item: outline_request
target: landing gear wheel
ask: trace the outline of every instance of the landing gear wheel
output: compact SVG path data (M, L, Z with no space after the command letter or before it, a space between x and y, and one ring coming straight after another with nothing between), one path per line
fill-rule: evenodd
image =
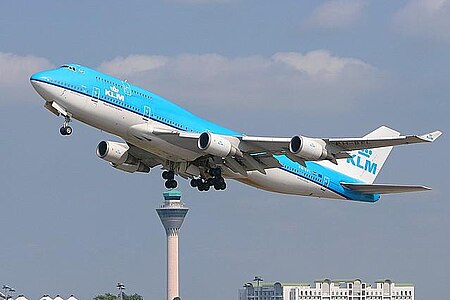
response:
M210 189L210 185L206 182L201 182L197 187L199 191L208 191Z
M168 189L175 189L177 186L178 185L176 180L170 179L172 180L167 180L165 183L165 187Z
M166 181L165 183L165 187L168 189L172 188L171 187L171 182L170 181Z
M173 171L164 171L162 174L162 178L168 180L173 180L175 175Z
M73 131L71 127L69 126L64 126L60 128L60 134L63 135L71 135Z
M214 189L217 190L225 190L226 188L226 183L224 182L218 182L214 184Z
M66 126L68 127L65 127L65 135L71 135L73 131L71 127L70 126Z
M226 188L226 183L223 177L219 177L218 179L217 177L214 183L214 186L215 190L225 190Z
M195 187L194 188L199 186L201 184L201 180L199 179L195 179L195 178L191 180L190 183L191 187Z

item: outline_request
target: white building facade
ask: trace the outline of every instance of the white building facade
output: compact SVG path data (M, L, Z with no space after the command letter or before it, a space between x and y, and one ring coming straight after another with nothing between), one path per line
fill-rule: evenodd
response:
M245 284L243 288L239 290L239 300L414 300L414 288L413 284L408 284L396 283L388 279L384 280L376 281L374 285L369 284L358 279L350 280L336 280L325 279L321 280L316 280L314 284L304 283L288 283L276 282L272 283L260 282L249 282Z

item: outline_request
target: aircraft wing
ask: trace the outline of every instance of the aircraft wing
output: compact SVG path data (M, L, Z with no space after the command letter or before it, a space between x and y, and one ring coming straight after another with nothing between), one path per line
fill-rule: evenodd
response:
M393 137L379 138L317 138L315 140L324 142L327 147L335 148L334 154L338 154L340 152L351 151L401 145L428 142L432 142L438 138L442 133L441 131L434 131L434 132L422 135L413 135ZM255 151L264 150L272 152L275 154L281 154L288 150L291 138L261 137L244 136L240 139L245 143L249 151Z
M327 159L336 163L336 159L346 158L351 157L348 152L357 150L378 148L418 143L434 142L443 133L440 131L435 131L427 134L421 135L388 136L384 137L372 137L370 134L365 137L359 138L307 138L315 142L328 151L328 157L319 160ZM303 159L295 155L289 151L289 146L292 138L262 137L244 136L240 138L243 145L240 145L240 149L248 153L257 153L263 151L273 154L284 154L294 161L304 164L308 159ZM386 131L391 135L396 132L388 127L382 126L375 131L380 132Z
M386 132L386 136L381 135L375 136L370 134L361 138L316 138L296 137L300 139L303 138L305 144L313 144L317 147L323 148L327 155L314 159L295 154L290 149L291 141L295 138L281 137L237 136L238 137L214 135L222 139L230 141L235 151L233 155L218 158L223 160L224 164L235 172L245 176L247 171L257 170L265 174L265 169L278 167L281 165L272 155L285 155L291 159L305 166L305 161L313 160L317 161L322 160L329 160L336 164L338 159L347 158L352 156L347 152L358 150L387 147L408 144L432 142L438 138L443 132L437 131L422 135L401 135L397 132L387 127L383 126L375 130L378 134ZM135 129L134 135L146 138L147 135L152 134L157 136L174 145L196 152L201 156L212 155L198 148L198 143L201 133L186 132L182 131L153 128L151 132L139 130Z
M430 133L422 135L413 135L393 137L379 138L339 138L323 139L326 143L340 149L342 151L352 151L356 150L369 149L401 145L428 142L432 142L438 138L442 133L441 131L435 131Z
M240 146L241 151L252 153L257 153L262 151L269 152L275 155L279 154L283 154L288 151L291 138L279 137L264 137L248 136L244 136L239 139L243 142Z
M146 165L151 168L152 168L159 165L163 163L163 161L157 156L151 153L140 148L129 143L127 143L129 147L129 153L135 157L139 159Z

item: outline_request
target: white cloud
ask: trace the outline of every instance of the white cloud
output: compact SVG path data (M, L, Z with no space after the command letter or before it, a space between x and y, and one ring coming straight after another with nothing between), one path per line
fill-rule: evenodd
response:
M102 70L137 84L189 108L214 109L222 109L226 111L234 111L237 107L248 109L256 108L261 111L286 111L286 106L300 113L322 110L333 112L346 110L348 106L359 103L365 93L369 92L379 84L379 70L359 59L334 56L325 50L317 50L306 53L286 52L275 53L272 57L253 56L230 58L217 54L186 54L170 57L158 57L158 68L148 68L144 71L138 68L124 68L125 61L134 67L149 61L148 66L153 66L153 56L135 55L124 58L118 58L102 64Z
M405 6L394 15L393 24L395 29L406 35L427 38L446 40L450 40L450 0L410 0Z
M360 19L363 14L364 9L367 5L367 1L363 0L332 0L326 2L315 9L305 22L305 26L311 28L334 29L347 27L353 24Z
M52 67L52 65L47 59L30 55L24 56L8 53L4 53L0 52L0 86L5 87L21 87L29 84L29 79L32 74Z
M150 56L142 55L131 55L125 58L119 56L111 61L102 63L99 68L103 72L112 74L116 74L118 70L122 76L128 76L136 73L143 72L158 68L162 66L166 63L167 59L166 57L154 55Z
M47 59L30 55L23 56L10 53L4 53L0 52L0 87L2 92L0 98L0 104L4 102L8 101L12 98L17 99L28 98L31 93L32 89L29 82L29 79L32 74L40 71L52 68L53 66Z
M278 62L282 62L293 67L299 71L307 73L311 78L329 79L328 80L338 79L346 69L344 68L359 68L368 70L373 68L370 65L358 59L350 58L341 58L332 56L327 50L317 50L316 51L312 51L304 55L300 53L291 52L287 53L278 53L273 56L273 59Z

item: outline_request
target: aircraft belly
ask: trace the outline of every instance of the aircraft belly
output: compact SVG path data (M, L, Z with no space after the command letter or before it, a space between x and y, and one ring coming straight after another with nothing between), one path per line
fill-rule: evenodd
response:
M274 168L272 169L267 169L265 175L257 171L253 171L249 172L248 178L240 178L235 180L237 180L255 187L269 191L285 194L301 195L306 196L329 198L343 199L343 197L327 189L320 185L301 177L285 171L279 168Z

